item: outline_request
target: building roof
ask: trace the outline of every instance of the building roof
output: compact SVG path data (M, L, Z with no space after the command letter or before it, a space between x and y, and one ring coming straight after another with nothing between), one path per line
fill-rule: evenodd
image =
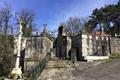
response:
M46 37L51 40L53 40L54 39L51 34L48 33L45 25L43 31L40 35L40 37Z

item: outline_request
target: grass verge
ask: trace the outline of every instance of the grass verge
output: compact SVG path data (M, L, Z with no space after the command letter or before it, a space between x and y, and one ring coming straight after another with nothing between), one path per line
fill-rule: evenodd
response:
M112 60L120 58L120 53L113 53L108 57L110 58L102 60L103 63L111 62Z

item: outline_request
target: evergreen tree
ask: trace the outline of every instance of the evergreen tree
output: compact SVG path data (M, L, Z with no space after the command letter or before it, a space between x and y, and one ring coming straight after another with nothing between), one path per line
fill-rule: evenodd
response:
M90 19L86 25L89 27L87 27L88 29L91 28L91 33L94 29L95 27L96 29L96 25L99 23L103 23L106 24L106 31L107 29L109 33L113 36L115 35L115 33L119 35L120 33L120 0L119 0L118 4L114 5L110 5L112 4L106 6L99 9L97 9L93 10L93 12L91 16L90 15ZM109 22L113 22L114 26L111 28L109 24L108 26Z

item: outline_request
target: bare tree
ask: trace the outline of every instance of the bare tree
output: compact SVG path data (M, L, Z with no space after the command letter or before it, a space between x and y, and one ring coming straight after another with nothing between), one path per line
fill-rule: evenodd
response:
M10 23L10 19L12 18L12 13L10 5L6 4L5 5L0 11L0 26L2 31L3 29L3 34L6 35L8 34L8 30L10 26L9 27Z
M34 24L33 29L32 31L34 35L39 35L40 27L38 25Z
M88 17L87 17L83 19L82 20L83 27L82 32L85 33L90 33L90 32L92 28L90 26L92 25L88 25L88 22L90 18Z
M0 35L3 34L3 27L2 22L3 22L2 18L2 14L0 12Z
M13 35L14 35L14 32L15 28L13 24L11 24L9 28L10 34Z
M35 30L35 25L34 20L35 16L34 12L27 9L24 9L20 11L17 16L17 22L18 24L20 20L23 20L23 34L24 36L28 36L32 35L32 31Z
M0 29L1 33L0 38L0 58L1 60L0 61L2 61L3 67L3 72L1 73L5 74L6 73L7 74L10 68L11 64L11 55L13 52L12 44L13 42L13 37L12 37L8 34L9 32L9 28L11 23L12 13L10 5L6 4L5 3L4 7L1 8L0 13Z
M76 17L70 17L68 21L60 24L60 25L64 26L66 31L67 31L72 35L73 35L81 31L82 31L82 27L83 27L80 19Z
M6 4L5 5L0 11L0 26L1 32L3 36L3 41L4 39L3 44L3 46L5 50L6 50L9 45L9 42L8 38L9 34L8 35L9 31L9 30L11 22L10 21L12 17L12 11L10 5Z

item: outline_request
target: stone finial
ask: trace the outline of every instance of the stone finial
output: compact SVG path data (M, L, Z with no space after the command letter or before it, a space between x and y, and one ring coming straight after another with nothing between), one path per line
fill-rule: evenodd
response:
M48 31L46 30L47 24L43 24L44 27L43 32L44 32Z
M61 35L65 33L65 31L63 26L60 26L58 30L59 31L59 35Z

